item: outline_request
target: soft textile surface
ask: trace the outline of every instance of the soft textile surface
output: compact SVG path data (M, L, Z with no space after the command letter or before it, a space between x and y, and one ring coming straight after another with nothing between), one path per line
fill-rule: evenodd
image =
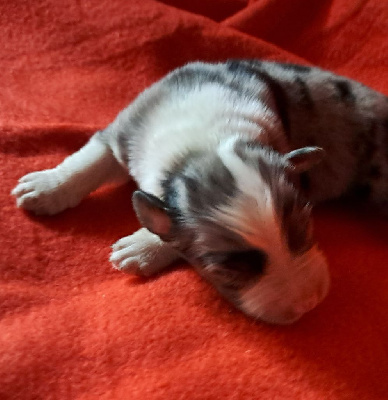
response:
M388 399L388 223L366 208L333 204L315 210L316 234L329 260L333 284L327 300L295 325L280 328L249 320L223 300L184 263L153 279L143 280L113 270L108 261L111 243L138 228L129 200L135 184L100 189L75 208L54 217L34 217L16 208L9 193L19 177L28 172L53 166L81 146L95 130L103 127L145 87L175 67L193 59L222 60L232 57L257 57L314 64L351 77L388 94L388 2L379 0L201 0L195 1L173 0L0 0L1 73L0 90L1 207L0 354L0 399L9 399L355 399Z

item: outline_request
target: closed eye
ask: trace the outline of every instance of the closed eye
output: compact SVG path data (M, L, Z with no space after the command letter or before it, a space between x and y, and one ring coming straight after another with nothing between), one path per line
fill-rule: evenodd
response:
M256 275L260 275L264 273L264 269L266 261L266 257L265 253L259 250L247 250L247 251L227 253L226 258L220 263L225 267L229 269L237 269L242 272L249 273Z
M250 284L257 280L264 272L267 258L264 252L256 249L231 252L220 252L208 253L206 256L206 264L211 266L208 270L211 274L213 279L217 279L223 286L236 289L238 289Z

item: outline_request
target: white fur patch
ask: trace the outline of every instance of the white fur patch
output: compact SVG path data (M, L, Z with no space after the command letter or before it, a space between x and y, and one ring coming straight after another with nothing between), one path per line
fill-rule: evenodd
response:
M158 196L160 189L159 184L164 172L169 170L176 159L188 151L215 149L219 142L236 134L240 134L248 138L257 138L262 129L257 123L258 118L263 115L263 104L257 100L240 96L230 90L215 83L209 83L188 92L175 93L173 98L161 103L148 119L142 129L146 133L131 163L131 173L142 188Z
M320 252L315 245L312 249L298 257L290 260L290 264L281 273L273 271L263 276L253 287L241 292L241 309L249 315L271 323L284 324L291 323L298 319L304 314L312 309L321 302L328 292L330 281L329 274L326 262L321 252Z
M233 149L235 141L239 138L232 138L221 144L218 150L218 153L225 166L227 167L235 179L239 192L236 198L232 199L232 203L224 206L215 212L218 220L221 220L226 226L230 227L234 230L253 246L267 252L275 248L279 251L283 249L285 245L281 231L281 227L276 213L270 188L260 175L257 170L247 164L239 157L235 153Z
M177 259L179 255L166 243L162 242L160 238L147 230L146 228L141 228L136 232L126 237L122 238L112 246L112 252L110 260L115 268L120 270L124 270L129 273L146 276L150 276L160 271Z

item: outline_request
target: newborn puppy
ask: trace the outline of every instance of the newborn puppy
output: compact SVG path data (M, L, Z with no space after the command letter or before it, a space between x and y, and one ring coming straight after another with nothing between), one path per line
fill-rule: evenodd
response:
M116 269L147 276L157 273L179 258L184 258L227 299L246 314L270 323L287 324L295 321L322 301L329 289L329 275L326 262L313 238L310 216L312 203L347 194L359 186L368 188L369 200L385 208L388 197L388 171L387 156L388 102L386 97L358 83L322 70L294 64L242 60L216 64L192 63L174 71L142 93L104 130L96 133L84 147L55 168L29 174L21 178L13 192L18 206L39 214L54 214L76 205L89 193L107 181L131 175L140 187L133 195L133 206L143 228L113 245L111 260Z

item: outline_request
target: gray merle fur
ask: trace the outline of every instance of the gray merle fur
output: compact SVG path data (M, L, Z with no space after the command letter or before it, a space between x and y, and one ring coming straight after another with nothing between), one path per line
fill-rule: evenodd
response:
M286 148L273 148L280 153L305 146L319 146L326 150L327 157L321 164L308 173L303 174L302 186L307 187L309 199L314 202L345 195L358 185L370 184L370 199L378 202L388 197L388 123L388 102L385 96L357 82L314 67L257 60L232 60L225 63L213 64L199 63L191 63L172 72L154 86L142 93L130 107L122 112L112 129L108 127L102 137L109 141L113 141L111 133L119 139L123 164L127 164L131 156L131 147L142 139L133 134L130 140L127 132L137 132L146 118L152 118L153 110L157 108L159 103L168 101L181 92L190 91L207 83L215 83L228 88L242 97L260 96L264 89L267 93L267 98L262 100L278 114L283 127L283 133L287 144ZM116 130L118 124L122 128Z

